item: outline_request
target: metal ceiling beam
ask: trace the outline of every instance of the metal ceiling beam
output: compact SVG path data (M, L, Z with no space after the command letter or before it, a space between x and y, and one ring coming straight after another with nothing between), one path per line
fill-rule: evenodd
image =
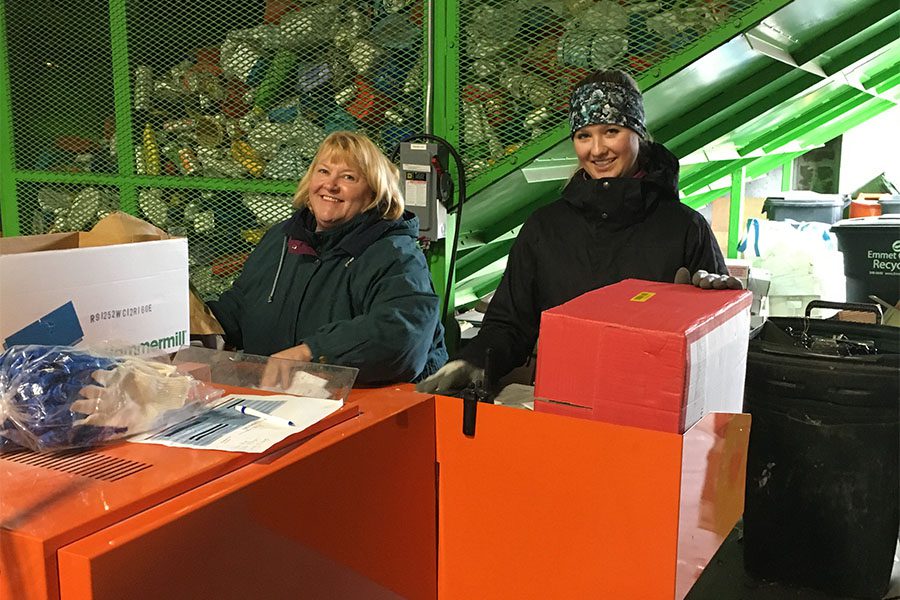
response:
M816 128L821 126L864 103L873 94L864 88L862 83L853 82L843 78L848 87L836 96L819 103L784 124L770 130L738 149L738 153L744 155L761 148L769 153ZM894 14L877 22L877 26L883 30L873 35L870 29L859 33L856 37L834 45L833 48L844 48L838 55L828 61L824 72L831 75L876 52L883 47L896 41L896 34L893 30L893 26L900 18L900 14ZM896 66L881 71L892 73L896 72ZM784 59L788 65L791 58L786 52ZM848 46L846 42L855 39L859 42ZM871 19L856 21L860 26Z
M457 278L461 280L467 278L500 259L508 254L515 239L515 235L502 238L474 249L465 256L458 259L456 271Z
M878 24L881 31L874 33L870 31L866 31L850 39L857 42L836 56L824 62L821 66L826 75L833 75L889 45L898 39L897 25L900 21L900 11L896 15ZM843 42L835 47L844 46Z
M558 198L563 181L552 181L537 183L526 183L524 176L521 172L515 172L503 178L473 197L466 203L462 226L461 247L484 244L493 241L522 223L527 216L537 208ZM510 213L515 213L511 220Z
M796 158L806 153L806 150L794 152L771 154L771 155L759 157L747 164L745 170L746 177L751 180L761 176L767 173L776 167L791 163Z
M856 111L849 113L842 119L833 121L827 126L814 130L809 137L801 140L806 145L822 144L840 135L871 118L898 105L889 101L878 98L872 98L861 105Z
M780 135L769 142L763 147L764 151L771 152L792 141L802 137L808 133L826 125L833 120L843 115L870 100L871 96L862 92L856 92L850 99L835 104L822 106L820 114L813 116L786 128Z
M740 125L745 124L785 101L821 82L821 78L806 72L792 69L788 65L778 64L789 71L778 80L746 96L744 100L736 104L734 109L723 112L713 123L700 122L666 144L676 156L685 156L728 133ZM759 85L751 78L745 82L749 88Z
M733 164L734 160L741 160L737 158L733 159L713 160L706 162L681 167L679 178L679 189L689 195L692 193L687 191L690 187L695 186L700 182L709 180L709 174L720 169L724 165L729 165Z
M683 198L680 202L694 209L698 209L721 197L727 196L731 187L724 187L711 190Z
M689 190L699 182L707 180L709 173L715 170L722 164L730 164L732 161L709 161L711 162L702 163L690 166L694 168L688 168L682 167L679 179L679 189L687 195L689 195L694 192Z
M823 113L845 105L861 95L856 89L841 89L838 94L826 100L822 103L816 103L795 117L787 121L776 128L772 128L737 149L738 154L745 155L784 137Z
M820 77L825 78L826 74L819 65L814 62L810 62L803 64L797 62L791 54L784 49L770 42L752 31L743 35L752 50L789 65L794 68L802 69Z
M490 242L509 232L516 227L523 224L529 215L539 208L557 199L554 195L546 195L545 196L531 203L524 205L520 205L518 209L504 214L497 220L480 230L475 232L471 232L471 235L484 243Z
M713 168L707 170L702 178L688 185L681 186L681 190L688 195L733 173L736 169L740 169L753 160L752 158L746 158L729 161L725 161L718 163L712 163Z
M897 64L900 63L900 46L896 52L889 51L884 54L892 58L889 65L879 69L873 73L860 78L860 83L867 88L872 88L900 74L900 70L897 69Z
M878 93L882 93L900 84L900 71L895 63L889 67L884 69L869 77L861 80L862 85L868 89L875 89Z
M881 94L882 94L900 84L900 71L898 74L882 83L876 86L876 90Z
M813 60L844 41L863 32L883 19L890 18L897 10L897 0L881 0L873 5L857 12L836 24L827 31L817 35L808 43L799 47L792 54L798 63L802 64Z
M709 163L718 165L716 171L716 179L706 178L712 176L711 171L707 170L704 179L707 185L724 178L717 173L730 174L743 167L746 180L752 180L765 174L777 167L787 164L806 152L805 150L783 154L779 153L754 158L742 159L731 161L721 161L717 163ZM699 208L721 197L729 195L730 186L692 194L682 198L681 202L695 209Z
M462 308L473 304L489 293L495 290L501 279L506 266L502 264L494 264L489 267L482 273L465 281L459 283L456 288L455 303L456 308Z
M738 83L730 87L727 91L712 98L697 107L692 109L673 118L666 124L654 130L654 137L657 141L666 144L697 125L716 116L729 109L742 99L748 97L748 90L758 90L761 86L769 84L791 74L794 70L788 65L772 60L768 65L750 74ZM755 93L751 91L750 96Z
M732 130L735 123L743 124L761 115L781 102L819 83L827 73L810 62L828 50L838 47L852 37L860 36L860 42L828 61L829 70L833 73L874 52L895 40L896 36L891 25L898 19L895 2L883 1L858 14L845 19L811 42L790 53L781 50L769 43L752 36L746 36L751 46L775 61L759 74L746 78L733 89L759 89L761 81L790 80L790 70L802 69L808 72L771 94L754 93L749 97L763 98L762 102L755 101L745 108L738 109L739 103L729 103L734 92L723 94L700 107L699 112L691 111L672 121L671 125L657 133L657 138L665 141L676 155L683 156L700 148ZM679 127L691 122L696 123L693 127L675 135ZM778 64L783 75L769 79L765 75L779 72ZM881 30L876 35L868 30L877 24ZM708 121L718 117L719 122L711 126ZM744 149L743 154L761 146Z

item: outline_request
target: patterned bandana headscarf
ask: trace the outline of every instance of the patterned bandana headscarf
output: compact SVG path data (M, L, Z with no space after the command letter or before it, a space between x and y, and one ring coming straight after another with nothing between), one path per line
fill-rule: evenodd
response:
M574 90L570 98L570 113L569 118L572 137L579 128L594 124L614 124L632 129L643 139L647 139L647 132L644 121L644 108L641 94L629 87L610 82L591 82L583 85Z

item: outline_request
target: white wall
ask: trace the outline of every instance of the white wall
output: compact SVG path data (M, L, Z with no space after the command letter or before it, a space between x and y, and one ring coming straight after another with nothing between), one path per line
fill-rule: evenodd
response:
M900 106L896 106L850 130L843 135L840 164L839 189L840 193L851 193L881 173L886 173L888 180L900 188Z

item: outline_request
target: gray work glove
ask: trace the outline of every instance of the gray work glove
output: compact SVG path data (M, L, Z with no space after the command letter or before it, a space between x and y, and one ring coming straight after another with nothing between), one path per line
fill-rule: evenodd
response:
M479 368L464 360L455 360L448 363L432 375L416 385L416 390L425 393L445 394L464 389L470 384L479 380L483 381L484 375L484 369Z
M679 284L689 284L702 289L723 289L742 290L743 286L740 280L734 277L726 275L712 274L704 270L699 270L692 276L688 268L682 267L676 272L674 283Z

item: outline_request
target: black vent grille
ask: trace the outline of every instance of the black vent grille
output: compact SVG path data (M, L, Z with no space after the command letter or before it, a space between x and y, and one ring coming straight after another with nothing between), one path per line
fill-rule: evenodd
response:
M81 450L71 450L48 453L39 453L25 449L0 454L0 459L28 465L72 474L102 481L112 482L121 480L149 468L150 464L118 458L100 453Z

